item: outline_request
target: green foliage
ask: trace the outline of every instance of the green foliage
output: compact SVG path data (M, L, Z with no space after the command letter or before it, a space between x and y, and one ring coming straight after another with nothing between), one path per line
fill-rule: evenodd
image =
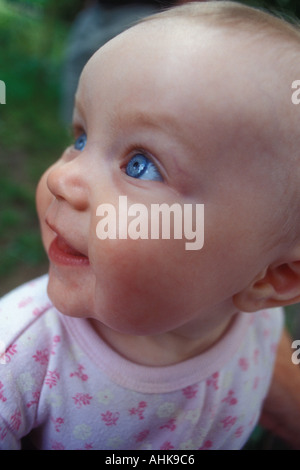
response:
M68 28L58 17L54 22L53 17L45 15L43 9L47 7L47 1L27 2L7 2L0 0L0 79L6 83L6 105L0 105L0 281L0 295L7 289L7 277L14 277L15 270L23 271L25 281L28 268L44 263L46 258L41 245L38 222L35 209L35 191L38 180L46 168L57 159L68 141L68 134L61 123L59 117L61 65L63 60L64 46ZM31 10L23 6L31 3L39 6L39 10Z
M7 0L7 2L10 5L32 14L42 13L49 18L49 14L53 18L62 21L71 22L80 9L83 7L84 2L81 0L58 0Z

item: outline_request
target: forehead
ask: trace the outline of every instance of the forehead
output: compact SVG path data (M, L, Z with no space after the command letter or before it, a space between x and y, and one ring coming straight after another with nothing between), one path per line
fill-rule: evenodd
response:
M115 38L99 50L88 63L83 72L80 82L78 97L93 111L108 110L111 115L130 114L140 120L146 115L154 122L171 121L181 129L185 128L190 139L190 134L199 135L199 124L201 133L210 132L212 126L219 131L220 137L228 131L228 125L235 125L237 113L241 119L241 109L250 111L252 100L247 100L248 93L257 94L254 81L261 71L254 59L254 64L250 63L251 51L247 50L247 61L243 47L239 42L215 28L209 28L202 25L192 27L188 20L142 23Z
M116 103L118 107L117 113L130 107L135 113L152 112L156 118L163 111L164 118L168 111L172 116L187 120L194 117L196 113L212 112L217 104L219 111L228 106L228 101L233 106L243 94L245 77L251 85L249 78L250 66L239 59L243 51L237 42L228 38L224 44L224 34L217 30L200 25L192 28L187 19L173 22L151 22L139 25L118 36L99 50L88 63L83 72L80 82L78 96L92 107L97 103L100 110L106 103L111 109ZM248 67L247 71L241 69Z
M230 105L231 115L237 107L243 106L251 111L253 101L256 97L256 114L261 94L268 95L268 82L266 60L261 47L252 46L223 31L219 28L208 27L203 24L196 25L183 18L171 20L153 21L140 24L113 39L98 51L87 64L82 75L78 94L85 97L89 103L103 103L108 92L112 91L116 102L118 97L123 103L126 96L126 103L131 105L136 104L142 112L143 106L166 109L185 106L189 108L191 116L199 109L199 105L205 113L208 107L212 112L217 106L219 113L228 111Z
M237 75L244 68L249 73L251 67L255 69L255 77L262 70L257 68L258 62L263 62L265 58L263 52L264 47L250 36L240 31L225 29L217 26L207 25L203 22L197 22L185 17L180 17L146 21L133 27L111 40L98 51L89 62L84 73L88 78L88 73L97 73L97 67L101 67L101 74L109 66L111 75L116 67L122 70L122 77L133 69L138 71L139 77L146 78L146 74L162 72L155 78L161 80L168 71L177 78L182 75L186 76L186 81L194 75L201 73L201 80L207 75L211 77L218 72L221 81L220 72L227 74L231 72L231 78ZM230 87L231 81L225 84Z
M90 92L102 99L105 92L114 88L114 98L125 94L129 95L131 105L133 98L141 107L144 101L149 101L149 94L151 94L152 100L159 96L159 102L155 101L155 105L162 104L162 98L167 99L172 94L177 94L178 99L181 95L192 75L191 68L195 46L193 39L190 34L186 34L183 28L174 29L162 28L155 24L141 24L116 37L102 48L94 55L85 68L81 80L81 84L88 85Z

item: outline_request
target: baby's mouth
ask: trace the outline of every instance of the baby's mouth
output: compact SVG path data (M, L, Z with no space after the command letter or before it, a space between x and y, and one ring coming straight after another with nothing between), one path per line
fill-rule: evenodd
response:
M56 264L64 265L81 266L85 266L89 265L89 261L88 257L71 246L60 236L58 234L54 239L50 245L48 254L51 261L52 261Z
M56 242L57 246L59 249L67 254L69 254L75 256L83 256L83 254L76 250L67 243L62 237L58 236L57 235L57 240Z

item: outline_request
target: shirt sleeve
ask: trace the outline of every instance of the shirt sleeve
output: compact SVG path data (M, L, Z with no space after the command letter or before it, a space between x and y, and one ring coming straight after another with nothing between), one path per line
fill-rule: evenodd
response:
M0 365L0 450L16 450L21 448L21 439L30 433L38 424L37 416L40 403L40 398L46 372L47 363L37 368L30 368L30 364L36 359L33 357L43 351L39 346L35 350L30 347L31 339L35 337L38 333L37 328L31 328L27 330L8 348ZM44 349L45 356L47 349Z
M38 294L45 283L45 278L27 284L18 288L0 300L0 339L1 343L0 368L0 450L16 450L21 449L21 439L28 434L37 424L37 411L39 406L41 392L47 368L47 361L49 345L44 317L49 308L49 301L43 294L41 298ZM40 367L33 368L29 365L38 360Z
M21 448L21 440L15 435L13 433L10 429L8 423L7 424L1 416L0 419L0 450L20 450Z
M21 371L17 366L18 373L14 372L12 367L8 364L1 364L0 369L0 450L17 450L21 448L21 441L22 437L29 433L33 426L35 418L36 406L39 401L29 400L30 390L30 379L33 386L32 376L26 372L26 368Z

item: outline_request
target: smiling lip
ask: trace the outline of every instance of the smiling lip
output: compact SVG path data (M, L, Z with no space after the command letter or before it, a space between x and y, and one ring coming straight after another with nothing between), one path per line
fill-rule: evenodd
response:
M50 245L48 253L49 259L56 264L68 266L77 266L77 267L89 265L89 259L84 255L76 250L72 247L61 237L58 234L54 239Z

